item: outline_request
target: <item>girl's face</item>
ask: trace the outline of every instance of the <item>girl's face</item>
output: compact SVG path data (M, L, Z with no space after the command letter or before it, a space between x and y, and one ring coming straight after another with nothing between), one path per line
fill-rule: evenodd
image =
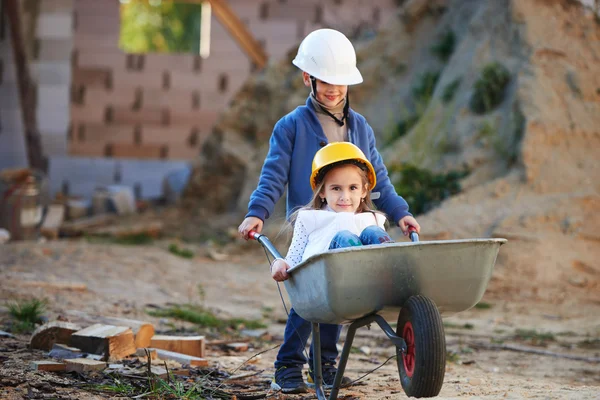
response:
M355 213L360 205L362 200L367 194L367 184L364 180L364 174L358 166L348 164L333 168L327 173L324 179L324 184L319 196L322 200L325 199L330 208L337 212L350 212Z
M322 81L317 79L317 90L315 94L316 99L320 102L327 107L334 107L341 103L346 96L348 88L348 85L333 85ZM303 72L303 79L305 86L312 88L310 77L306 72Z

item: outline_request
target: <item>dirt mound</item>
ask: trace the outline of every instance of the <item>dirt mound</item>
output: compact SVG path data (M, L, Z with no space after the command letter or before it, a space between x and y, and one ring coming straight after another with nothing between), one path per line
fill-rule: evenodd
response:
M461 181L463 191L419 218L426 238L507 237L510 243L502 249L490 291L561 302L575 298L600 303L600 246L600 195L600 78L595 67L600 61L600 25L595 15L575 1L464 0L443 2L411 1L411 8L400 8L397 21L374 37L357 41L359 65L366 82L351 89L353 108L365 115L375 130L387 166L408 162L435 172L468 169L469 175ZM249 81L206 144L186 194L186 201L217 212L233 212L242 217L266 153L272 126L280 117L304 101L307 93L296 69L286 60ZM274 215L281 220L282 208Z

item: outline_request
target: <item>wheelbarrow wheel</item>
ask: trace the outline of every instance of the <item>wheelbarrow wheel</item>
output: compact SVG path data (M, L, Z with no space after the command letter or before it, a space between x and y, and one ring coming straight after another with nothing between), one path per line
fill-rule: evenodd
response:
M410 397L433 397L438 395L442 386L445 373L446 353L445 338L442 319L434 302L430 299L420 295L410 297L404 305L399 315L396 334L405 340L407 347L406 352L397 351L397 362L401 384L406 394Z

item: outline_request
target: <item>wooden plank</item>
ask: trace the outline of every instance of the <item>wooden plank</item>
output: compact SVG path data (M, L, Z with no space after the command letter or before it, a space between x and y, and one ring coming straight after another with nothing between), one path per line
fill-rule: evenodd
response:
M101 371L107 367L107 363L102 361L84 358L77 358L75 359L65 359L64 361L66 364L66 372L88 373L86 372Z
M103 355L103 360L118 360L129 355L134 354L136 350L133 331L128 327L98 324L94 325L74 333L71 336L70 345L78 348L85 352L96 354Z
M65 223L61 226L61 234L68 236L77 236L82 234L88 229L95 227L104 225L112 222L118 217L113 214L101 214L90 217L83 218Z
M32 361L29 365L29 369L36 371L61 372L66 370L66 364L60 362L56 362L47 360L42 360L38 361Z
M41 226L40 231L41 235L48 239L54 240L59 238L59 230L65 218L65 208L64 204L53 204L48 207L47 213Z
M71 335L81 329L80 326L72 323L61 321L53 321L39 327L33 332L28 346L32 349L40 349L48 351L52 348L55 343L68 344L70 340Z
M113 325L127 327L133 331L135 338L135 342L136 348L143 348L149 346L151 339L154 335L155 331L153 324L149 322L117 317L112 317L90 314L80 311L74 310L70 310L66 313L78 323Z
M188 355L166 350L160 349L155 350L159 359L166 360L170 360L178 362L183 365L188 365L194 367L208 367L208 360L204 358L197 357Z
M82 122L87 123L98 123L96 124L106 123L107 109L100 107L87 107L84 105L79 105L71 104L71 121L74 123L78 123Z
M202 358L205 357L205 336L191 336L187 337L181 336L155 335L151 341L151 347L153 348L166 350Z

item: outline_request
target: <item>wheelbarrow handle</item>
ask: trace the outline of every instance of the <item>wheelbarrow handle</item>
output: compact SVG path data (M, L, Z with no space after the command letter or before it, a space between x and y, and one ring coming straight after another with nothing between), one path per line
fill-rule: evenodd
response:
M253 239L257 241L275 258L283 258L282 256L268 238L268 237L253 230L248 233L249 238Z
M419 235L417 232L416 228L414 226L410 226L408 227L409 237L412 242L419 242Z

